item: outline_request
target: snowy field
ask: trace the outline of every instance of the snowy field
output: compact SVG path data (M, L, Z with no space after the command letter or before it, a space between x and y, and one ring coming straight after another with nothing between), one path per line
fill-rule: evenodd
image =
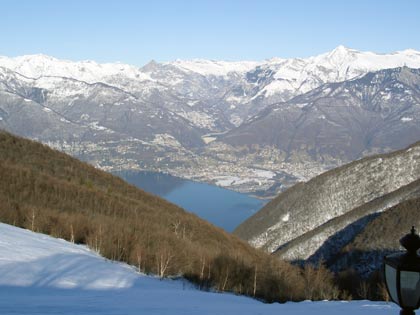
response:
M173 315L184 314L213 314L252 315L290 314L303 315L348 314L355 315L398 314L399 310L395 305L386 303L365 301L347 302L309 302L278 304L265 304L249 298L227 294L211 293L199 291L183 280L163 280L137 273L134 269L126 265L109 261L97 255L83 246L76 245L57 239L0 223L0 314L99 314L103 315L112 314L126 315L135 314L169 314Z

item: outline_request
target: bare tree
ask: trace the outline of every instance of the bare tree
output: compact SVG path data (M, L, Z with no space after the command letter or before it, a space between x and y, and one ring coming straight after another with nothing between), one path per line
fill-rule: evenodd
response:
M253 294L254 298L256 296L257 280L257 265L255 265L254 275L253 290Z
M157 268L159 277L163 278L165 275L171 261L174 256L171 252L168 245L162 247L157 256Z

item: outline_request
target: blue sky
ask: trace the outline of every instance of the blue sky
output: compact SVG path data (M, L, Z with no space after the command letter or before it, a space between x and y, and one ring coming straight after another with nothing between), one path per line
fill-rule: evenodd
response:
M328 51L341 44L351 48L383 53L410 48L420 50L420 1L416 0L268 0L131 0L53 0L0 0L0 55L11 56L40 53L73 60L84 60L88 59L104 62L120 61L141 66L153 59L159 61L199 58L222 60L259 60L275 57L306 57Z

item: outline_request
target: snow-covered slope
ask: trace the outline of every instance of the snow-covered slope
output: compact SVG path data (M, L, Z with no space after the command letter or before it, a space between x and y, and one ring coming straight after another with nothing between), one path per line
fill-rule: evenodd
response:
M265 304L249 298L225 294L209 293L196 290L183 280L162 280L136 273L131 267L104 259L84 247L0 223L0 309L2 314L114 314L172 314L239 314L305 314L309 312L314 315L335 314L350 314L355 315L368 313L372 315L396 313L398 308L392 304L366 301L352 302L310 302L277 304Z
M1 286L45 287L62 288L97 289L106 289L127 288L132 286L139 276L128 266L107 261L88 249L84 246L72 244L61 239L56 239L43 234L36 233L1 223L0 228L1 233L0 248L0 267L2 275L0 282Z

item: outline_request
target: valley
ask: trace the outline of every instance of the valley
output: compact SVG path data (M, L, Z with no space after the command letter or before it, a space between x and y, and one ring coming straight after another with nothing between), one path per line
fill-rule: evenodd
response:
M383 299L384 295L377 278L379 255L396 249L395 244L386 249L374 247L359 255L357 239L371 223L419 196L418 143L420 136L420 53L412 50L383 54L357 51L340 46L330 52L306 59L268 60L261 62L226 62L195 60L164 63L152 62L141 68L127 65L64 61L43 55L0 58L0 128L5 130L3 154L8 158L3 170L5 175L14 167L19 169L18 194L5 187L4 198L7 207L22 209L11 216L3 209L6 222L17 222L27 228L36 223L27 219L33 209L20 189L25 187L25 170L29 167L31 176L40 173L49 188L37 203L36 210L43 214L39 230L72 239L73 227L82 216L88 225L79 237L92 248L97 248L103 224L118 213L121 227L131 222L121 235L111 235L104 255L109 258L143 266L142 270L162 275L183 274L197 283L247 295L253 290L269 301L301 299L304 295L316 300L334 296ZM248 279L233 279L226 289L223 268L228 263L239 275L248 273L262 262L290 270L295 282L293 297L272 297L265 284L258 290ZM73 169L89 169L73 160L62 169L50 169L42 161L26 152L24 162L9 157L8 150L19 157L19 142L24 147L35 146L13 138L12 134L35 140L95 166L84 175ZM162 193L150 190L151 183L136 177L145 172L162 177L166 185L181 177L185 190ZM299 275L301 265L307 269L317 265L316 272L326 277L319 295L302 289L301 285L311 273ZM168 199L187 211L114 180L98 170L118 174L131 183ZM51 199L68 211L78 211L71 220L71 229L50 227L52 220L63 224L68 213L44 202ZM348 261L359 267L353 277L357 285L347 285L340 272L351 270ZM80 209L69 196L84 195L86 204ZM367 270L363 266L362 257L377 257ZM60 160L58 154L37 149L53 161ZM234 252L224 258L219 240ZM266 282L272 275L272 269L257 274ZM69 182L62 186L63 177L55 178L63 169ZM174 263L168 271L162 264L165 257ZM362 296L357 286L370 286L370 291ZM37 191L46 184L33 179ZM213 235L208 245L204 235ZM148 231L137 235L137 229ZM272 199L266 206L263 199ZM205 242L206 248L196 251ZM89 213L101 214L90 218ZM209 276L203 276L207 267Z
M306 181L325 171L371 154L384 153L403 148L419 139L419 81L420 53L411 49L388 54L374 54L340 46L332 51L305 59L285 59L275 58L257 62L228 62L205 60L195 60L160 63L153 61L141 68L123 64L100 64L93 61L77 62L57 59L44 55L31 55L12 58L0 56L0 128L42 142L107 171L136 170L162 172L187 179L213 184L244 193L251 193L264 198L271 198L298 182Z
M204 290L212 289L260 298L265 301L300 301L309 295L304 289L305 276L300 273L300 269L254 248L239 238L164 199L146 192L124 181L120 178L42 144L1 131L0 140L0 222L61 238L77 244L84 244L107 259L126 263L147 274L154 274L161 278L182 276ZM328 280L316 283L322 290L315 294L311 293L311 299L318 300L339 293L327 270L314 271ZM220 192L213 194L215 187L203 187L212 198L220 197ZM225 203L226 195L234 192L224 190L221 203ZM230 215L218 212L219 220ZM198 198L200 191L189 191ZM267 283L276 282L274 289ZM191 199L184 195L180 199ZM243 215L239 206L239 217Z
M196 315L304 315L420 314L420 36L420 1L277 1L210 0L104 1L99 0L41 1L1 1L0 101L0 315Z

